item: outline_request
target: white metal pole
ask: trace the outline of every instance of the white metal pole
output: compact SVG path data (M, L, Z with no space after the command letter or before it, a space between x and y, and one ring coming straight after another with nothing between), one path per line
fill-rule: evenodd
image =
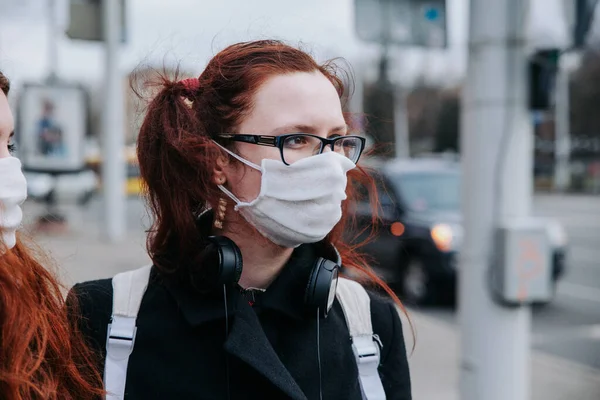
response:
M354 67L354 90L350 99L349 108L352 113L364 113L364 97L365 75L365 66L363 62L358 60L353 63Z
M526 107L526 59L524 37L524 23L529 1L525 0L470 0L470 33L467 78L463 94L461 143L463 178L462 191L465 237L459 270L459 313L461 332L460 390L462 400L529 400L529 373L531 310L527 307L509 309L498 305L492 298L488 282L494 249L494 227L504 219L525 217L530 214L532 197L532 159L533 139L532 130Z
M410 158L409 126L407 107L407 99L406 90L402 88L400 83L398 83L394 91L394 120L395 142L395 152L396 158L405 159Z
M112 242L118 241L124 236L126 227L125 212L125 174L124 151L124 137L122 117L124 105L122 79L119 66L119 48L121 29L121 21L119 0L103 0L103 25L106 49L106 66L105 93L103 115L103 158L102 170L104 197L106 233L107 239Z
M358 59L356 59L352 64L354 68L353 69L354 74L353 78L354 84L353 91L349 100L348 107L349 111L353 114L356 114L352 117L356 117L360 116L361 118L364 113L364 90L365 82L364 84L365 76L364 70L365 66L364 63Z
M559 70L556 83L555 136L555 163L554 186L556 190L563 192L569 188L570 184L570 153L571 149L570 114L569 81L570 71L564 61L559 63Z
M57 17L57 0L48 0L48 42L49 78L51 82L57 80L58 62L58 47L57 28L58 24Z

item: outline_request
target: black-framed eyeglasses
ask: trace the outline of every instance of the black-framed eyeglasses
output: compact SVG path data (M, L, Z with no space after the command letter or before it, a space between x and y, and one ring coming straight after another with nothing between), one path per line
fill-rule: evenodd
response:
M223 133L225 134L218 134L217 138L221 139L279 148L282 161L288 166L299 160L315 155L321 154L328 147L333 151L343 155L350 159L352 162L357 163L364 149L366 140L363 137L350 135L326 138L311 134L298 133L288 134L277 136Z

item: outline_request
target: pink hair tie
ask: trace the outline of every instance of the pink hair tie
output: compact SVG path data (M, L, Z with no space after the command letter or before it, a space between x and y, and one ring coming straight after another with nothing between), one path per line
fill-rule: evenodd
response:
M180 83L186 90L189 94L195 94L200 88L200 83L198 78L186 78L188 79L181 80Z

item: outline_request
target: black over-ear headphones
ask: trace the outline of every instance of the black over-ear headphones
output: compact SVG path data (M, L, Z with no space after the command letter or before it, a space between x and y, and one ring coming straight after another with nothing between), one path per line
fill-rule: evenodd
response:
M243 266L242 254L238 246L230 239L224 236L209 236L207 241L203 257L204 270L206 273L203 277L211 279L216 285L235 285L239 281ZM338 258L337 263L321 257L317 259L311 271L304 295L304 302L307 307L318 311L321 318L326 318L334 302L338 279L338 273L340 261L339 256L336 251Z

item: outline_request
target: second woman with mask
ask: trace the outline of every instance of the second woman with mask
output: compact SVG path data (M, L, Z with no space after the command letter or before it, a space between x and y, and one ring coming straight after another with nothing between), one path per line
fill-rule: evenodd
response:
M68 317L63 296L63 288L54 275L41 262L40 254L22 241L17 232L21 225L23 216L21 205L27 197L27 183L18 158L12 156L15 121L8 102L10 87L9 81L0 71L0 400L77 400L98 399L103 397L101 376L95 368L97 363L95 357L84 344L84 340ZM71 310L76 309L76 302L71 302Z

